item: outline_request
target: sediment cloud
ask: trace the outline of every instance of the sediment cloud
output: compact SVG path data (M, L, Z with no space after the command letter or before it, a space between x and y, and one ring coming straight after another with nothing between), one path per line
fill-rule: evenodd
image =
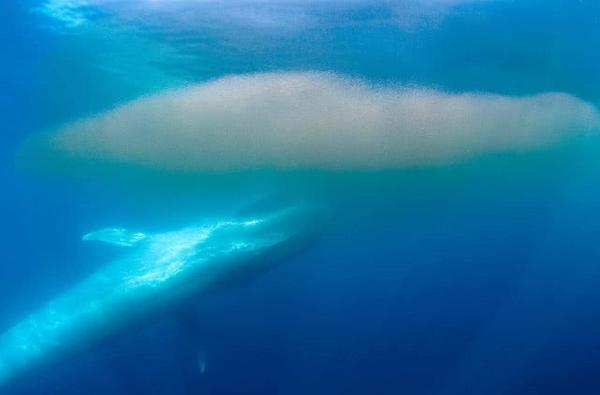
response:
M480 93L451 94L431 89L377 86L329 73L307 72L279 72L225 77L214 81L167 92L129 102L108 112L75 122L36 139L24 148L30 158L43 151L45 158L93 163L124 164L169 171L215 172L240 171L254 169L318 169L333 170L394 169L417 165L446 164L491 152L523 151L550 145L570 137L600 130L600 116L594 106L566 93L545 93L522 97L514 97Z

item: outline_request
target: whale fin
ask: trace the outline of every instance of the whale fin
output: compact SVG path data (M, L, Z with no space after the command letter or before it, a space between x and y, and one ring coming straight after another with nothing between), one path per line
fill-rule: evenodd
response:
M198 366L197 366L201 375L204 375L206 372L207 364L205 351L202 349L200 349L197 354L198 358Z
M82 240L89 241L99 241L123 247L130 247L147 238L146 234L139 232L132 232L122 228L106 228L85 234L82 238Z

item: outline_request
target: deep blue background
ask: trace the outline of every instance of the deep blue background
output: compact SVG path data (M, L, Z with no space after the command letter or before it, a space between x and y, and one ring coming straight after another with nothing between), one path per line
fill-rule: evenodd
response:
M444 168L410 169L397 174L356 177L322 191L331 213L320 238L303 253L241 289L191 302L72 358L60 361L17 383L13 393L59 394L270 394L534 394L600 394L600 188L599 141L592 139L529 154L491 156ZM104 225L148 223L156 204L99 182L77 183L67 179L35 177L14 164L19 143L34 132L109 108L134 97L188 81L201 81L224 74L262 70L305 69L330 70L381 82L434 86L449 91L488 91L514 95L560 90L600 104L600 4L595 1L490 1L457 7L423 26L407 29L390 22L390 9L376 3L350 9L326 8L318 12L326 22L297 32L282 34L235 26L190 33L149 28L108 37L106 27L79 32L61 31L43 15L31 11L35 1L2 3L0 30L0 69L1 181L0 328L5 328L112 257L114 252L80 244L83 233ZM163 42L190 57L160 59L134 46L153 46ZM201 375L198 364L202 354L207 370Z

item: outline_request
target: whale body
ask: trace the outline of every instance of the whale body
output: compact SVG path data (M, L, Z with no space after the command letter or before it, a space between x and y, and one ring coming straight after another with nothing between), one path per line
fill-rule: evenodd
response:
M178 230L148 235L142 232L132 232L119 228L104 229L84 235L83 240L107 242L130 250L120 258L106 265L9 329L0 336L0 389L21 374L69 353L77 352L92 343L113 334L119 329L198 292L209 291L232 278L260 271L282 260L296 248L304 237L303 214L297 209L286 209L266 215L225 218L204 222Z

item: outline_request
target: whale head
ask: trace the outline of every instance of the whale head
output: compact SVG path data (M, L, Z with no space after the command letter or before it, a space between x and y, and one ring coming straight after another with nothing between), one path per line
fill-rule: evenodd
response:
M121 228L106 228L84 235L82 240L103 242L129 249L113 266L124 285L137 292L141 289L153 290L166 286L173 288L170 283L182 281L182 286L189 288L212 289L211 284L218 288L220 284L235 282L240 278L252 277L252 273L261 271L281 261L280 254L288 253L299 247L306 238L310 213L306 208L289 207L284 209L266 214L247 215L209 220L180 229L165 232L149 233L128 230Z

